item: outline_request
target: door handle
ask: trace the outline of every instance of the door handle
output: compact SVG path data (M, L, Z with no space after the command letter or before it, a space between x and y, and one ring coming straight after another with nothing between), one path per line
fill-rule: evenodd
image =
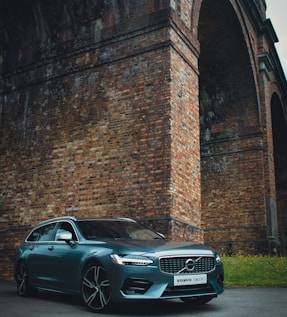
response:
M48 250L50 250L50 251L54 250L54 246L50 246L49 248L48 246Z
M29 250L31 250L31 252L34 248L34 246L29 246Z

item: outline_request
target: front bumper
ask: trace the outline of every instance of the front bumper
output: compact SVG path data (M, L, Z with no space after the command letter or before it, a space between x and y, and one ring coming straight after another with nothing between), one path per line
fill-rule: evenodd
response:
M224 272L222 263L217 263L216 268L207 274L207 280L205 284L186 285L178 286L174 285L174 275L161 272L156 266L137 267L131 266L123 266L115 265L112 271L113 273L110 279L113 298L117 301L148 299L171 299L196 296L210 296L215 297L224 291Z

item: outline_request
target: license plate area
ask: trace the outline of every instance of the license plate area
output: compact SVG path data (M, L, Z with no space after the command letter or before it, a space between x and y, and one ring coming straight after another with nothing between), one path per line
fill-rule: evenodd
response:
M184 275L175 275L174 278L174 286L179 286L192 285L207 284L207 274L188 274Z

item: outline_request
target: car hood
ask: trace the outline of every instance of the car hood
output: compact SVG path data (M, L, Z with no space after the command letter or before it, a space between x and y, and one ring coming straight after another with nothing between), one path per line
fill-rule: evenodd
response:
M114 250L118 250L118 252L133 254L138 255L151 254L157 254L157 256L163 255L168 253L170 255L184 254L189 255L214 255L214 251L207 246L198 244L196 245L189 242L180 242L163 239L153 240L148 241L138 240L115 240L111 243L109 243Z

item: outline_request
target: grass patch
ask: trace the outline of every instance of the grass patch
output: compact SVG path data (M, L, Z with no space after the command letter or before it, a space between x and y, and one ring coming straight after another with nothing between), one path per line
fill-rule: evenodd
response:
M224 265L225 273L225 287L238 286L247 286L270 287L287 287L287 257L254 256L245 256L236 255L232 256L221 256L221 259Z

